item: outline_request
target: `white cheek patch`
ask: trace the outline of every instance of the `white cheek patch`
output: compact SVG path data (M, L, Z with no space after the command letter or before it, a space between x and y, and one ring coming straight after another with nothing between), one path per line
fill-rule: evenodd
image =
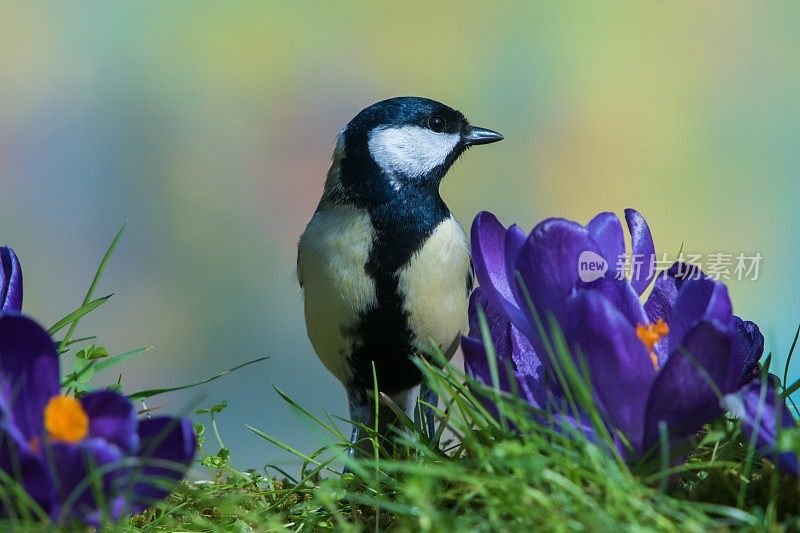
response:
M416 126L407 125L397 128L380 127L373 130L369 133L368 147L371 155L384 172L402 174L409 177L418 177L426 174L439 165L443 164L458 143L460 138L458 134L450 133L435 133L429 129Z

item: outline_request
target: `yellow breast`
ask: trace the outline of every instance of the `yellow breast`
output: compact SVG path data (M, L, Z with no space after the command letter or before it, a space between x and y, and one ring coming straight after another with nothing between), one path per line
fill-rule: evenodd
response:
M433 343L445 352L466 329L468 296L466 282L471 265L469 244L463 228L452 215L437 226L422 248L414 254L407 265L398 274L398 290L404 298L404 308L409 314L409 326L415 337L414 342L419 349L430 352Z

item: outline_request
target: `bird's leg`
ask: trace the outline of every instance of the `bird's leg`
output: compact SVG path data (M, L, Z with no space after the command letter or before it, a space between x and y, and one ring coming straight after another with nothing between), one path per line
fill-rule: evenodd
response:
M379 419L379 432L383 440L383 443L390 456L396 457L397 453L401 451L400 442L398 439L401 435L407 435L408 431L395 412L386 403L381 402L378 413ZM419 393L419 385L387 396L413 423L415 417L415 410Z
M371 412L367 394L363 389L353 388L348 388L347 393L349 408L350 419L354 423L350 440L350 447L348 451L348 458L352 460L356 458L358 443L361 435L361 431L357 424L368 425L371 419Z
M406 390L390 395L389 398L413 421L415 417L416 400L419 395L419 385ZM392 414L391 418L393 421L396 417L391 410L387 411Z

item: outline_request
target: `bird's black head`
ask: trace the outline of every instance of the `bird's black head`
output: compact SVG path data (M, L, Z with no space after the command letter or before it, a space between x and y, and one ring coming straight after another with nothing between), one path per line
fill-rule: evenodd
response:
M470 125L462 113L434 100L417 97L398 97L376 103L362 110L345 128L338 139L333 170L338 173L337 191L354 200L369 203L380 203L406 189L425 189L437 194L440 181L453 163L470 146L495 142L504 138L499 133Z

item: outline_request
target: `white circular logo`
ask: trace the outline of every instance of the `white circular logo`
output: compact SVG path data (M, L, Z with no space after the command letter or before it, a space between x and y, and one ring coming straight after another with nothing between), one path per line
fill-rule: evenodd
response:
M578 260L578 271L580 279L584 282L591 282L603 277L608 270L608 264L605 258L594 252L588 250L581 253Z

